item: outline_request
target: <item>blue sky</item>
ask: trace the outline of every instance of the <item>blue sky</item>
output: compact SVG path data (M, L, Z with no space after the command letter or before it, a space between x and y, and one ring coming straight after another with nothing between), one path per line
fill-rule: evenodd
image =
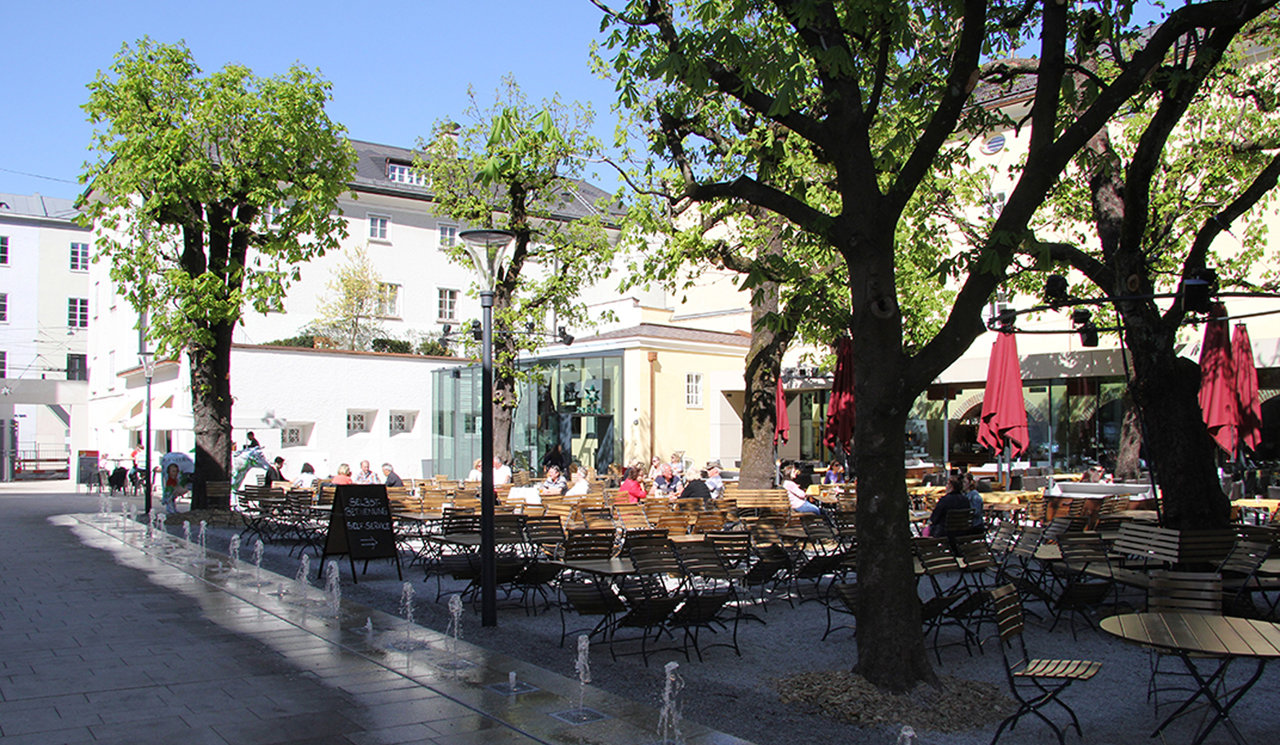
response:
M178 0L50 0L9 3L1 15L5 32L0 51L0 192L75 197L91 130L80 107L88 95L85 86L100 69L108 68L122 44L147 35L163 43L185 40L202 68L210 72L230 62L242 63L261 76L279 74L295 61L319 71L334 84L330 116L347 127L352 138L410 147L441 118L460 118L467 105L467 87L473 84L482 103L489 103L503 75L513 74L532 100L555 95L593 105L597 116L595 134L609 143L614 127L612 84L593 75L588 68L589 45L599 38L600 12L586 0L385 0L347 1L223 0L213 3L189 3ZM616 187L616 179L603 168L593 180L608 189Z
M75 181L85 160L91 129L80 106L88 96L85 85L110 64L123 43L148 35L163 43L185 40L204 71L215 70L230 62L245 64L262 77L284 72L294 61L317 70L333 84L330 116L347 127L352 138L408 147L429 132L435 120L461 117L467 105L467 87L474 84L481 104L491 102L501 77L511 72L532 100L555 95L592 104L597 114L596 134L608 141L613 131L613 84L595 77L588 68L589 44L599 38L600 13L586 0L368 0L360 2L257 0L221 0L215 3L189 3L172 0L51 1L8 3L2 14L5 38L0 45L0 192L75 197L81 189Z

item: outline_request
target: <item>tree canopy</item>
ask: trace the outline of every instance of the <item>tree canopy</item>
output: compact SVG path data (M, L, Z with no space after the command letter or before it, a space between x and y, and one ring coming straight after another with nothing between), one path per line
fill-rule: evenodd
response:
M647 123L648 167L678 173L676 198L703 205L739 202L774 212L839 254L847 272L856 382L856 449L859 549L858 669L877 685L900 690L933 678L919 635L901 633L921 625L909 544L903 437L908 412L916 397L985 330L983 314L995 290L1016 268L1015 255L1030 237L1029 222L1068 164L1147 82L1189 30L1221 28L1223 34L1275 4L1265 0L1192 3L1180 8L1106 70L1095 64L1102 51L1129 41L1132 3L1008 3L991 0L883 2L857 0L634 0L617 7L591 0L604 11L605 67L616 75L619 103ZM961 243L945 232L928 241L926 218L948 199L941 186L972 158L971 141L986 132L1009 130L1026 139L1026 149L999 212ZM907 333L908 272L903 272L902 245L911 241L955 281L955 296L934 332L913 340ZM769 122L802 140L818 167L796 177L820 188L821 199L787 187L791 180L770 178L767 140L756 136L758 122ZM1015 57L1034 38L1033 58ZM1002 98L1025 101L1020 107L998 106Z
M99 257L110 262L110 276L132 305L148 318L146 332L162 354L189 353L197 443L197 475L205 479L225 479L230 463L229 354L233 328L247 308L262 312L279 309L290 281L298 279L299 265L336 246L346 230L336 205L353 173L355 156L342 127L328 118L329 84L304 67L295 66L282 75L262 79L238 64L204 75L185 44L161 44L146 38L122 48L111 68L89 84L89 98L84 108L95 128L90 145L97 158L87 163L80 179L89 186L81 204L86 219L99 227Z

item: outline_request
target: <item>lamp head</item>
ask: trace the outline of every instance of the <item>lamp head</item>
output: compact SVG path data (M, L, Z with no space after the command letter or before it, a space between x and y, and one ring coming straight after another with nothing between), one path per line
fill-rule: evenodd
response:
M1064 276L1057 274L1051 274L1046 279L1044 291L1044 297L1046 302L1051 306L1055 306L1069 302L1068 283Z

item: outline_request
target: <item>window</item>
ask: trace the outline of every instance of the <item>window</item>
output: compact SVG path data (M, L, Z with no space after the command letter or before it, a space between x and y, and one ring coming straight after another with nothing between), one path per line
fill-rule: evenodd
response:
M410 164L390 162L387 163L387 178L392 181L419 186L426 186L426 181L425 174L420 171L416 171Z
M442 322L454 322L457 320L456 315L456 305L459 291L451 289L440 288L438 291L438 320Z
M368 410L347 410L347 432L348 436L356 434L370 432L375 412Z
M369 238L376 240L387 240L390 218L385 216L369 215Z
M84 298L69 298L68 303L68 326L71 328L88 328L88 299Z
M378 292L378 306L377 315L381 317L386 317L395 318L400 316L399 307L399 301L401 286L397 284L385 283L379 283Z
M9 261L9 236L0 236L0 265L8 265Z
M686 373L686 408L702 408L702 373Z
M67 369L66 376L66 380L88 381L88 375L87 354L67 354L66 359L66 365Z
M458 231L457 226L442 224L438 226L439 234L439 245L442 247L451 247L455 245L457 238Z
M389 415L389 434L393 436L399 434L412 432L416 421L417 411L391 411Z
M0 378L7 378L7 352L3 351L0 351Z
M8 297L7 293L0 293L0 322L7 323L8 321L7 313Z
M307 445L314 425L311 423L289 423L282 431L282 445L285 447L299 447Z
M89 268L89 252L87 243L82 243L72 242L70 245L70 271L87 271Z

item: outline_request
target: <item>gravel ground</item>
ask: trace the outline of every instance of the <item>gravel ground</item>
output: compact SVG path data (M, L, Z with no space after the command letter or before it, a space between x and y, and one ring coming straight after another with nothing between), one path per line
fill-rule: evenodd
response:
M1008 702L1001 656L993 641L971 656L960 646L945 648L937 672L949 680L942 691L921 690L908 697L886 700L846 674L856 662L856 647L851 630L838 631L820 642L827 618L822 604L810 601L790 607L786 601L772 601L763 615L768 624L744 623L738 631L742 657L723 647L704 651L705 662L687 661L678 652L656 653L645 668L638 654L611 661L605 645L592 646L592 685L657 707L664 663L675 658L687 683L682 695L683 717L763 745L793 745L799 735L806 745L896 743L904 725L912 727L918 744L976 745L989 743ZM1148 741L1157 721L1146 696L1149 663L1146 651L1084 627L1075 641L1064 623L1053 631L1030 617L1026 635L1030 653L1036 657L1102 660L1102 670L1093 679L1073 686L1062 697L1075 709L1083 725L1084 739L1069 734L1068 741L1116 745ZM554 608L530 617L515 604L501 604L497 628L482 628L477 610L469 606L462 621L464 639L573 678L574 641L559 647L560 613ZM1280 692L1280 667L1271 666L1232 716L1247 740L1269 742L1280 717L1273 706ZM374 561L355 586L344 563L344 597L397 615L401 586L392 565ZM405 566L405 577L416 582L415 621L442 632L449 622L444 598L436 603L437 578L424 579L421 568ZM1049 727L1029 716L1001 736L1001 744L1053 742ZM299 563L283 545L268 545L263 567L291 578ZM1185 717L1164 732L1167 743L1191 742L1198 717ZM208 548L225 552L233 530L210 527ZM1231 681L1246 678L1253 665L1239 662L1232 670ZM1219 726L1206 742L1232 742L1229 733ZM446 579L441 586L445 594L460 590L462 584ZM1065 713L1051 710L1051 719L1063 721Z

